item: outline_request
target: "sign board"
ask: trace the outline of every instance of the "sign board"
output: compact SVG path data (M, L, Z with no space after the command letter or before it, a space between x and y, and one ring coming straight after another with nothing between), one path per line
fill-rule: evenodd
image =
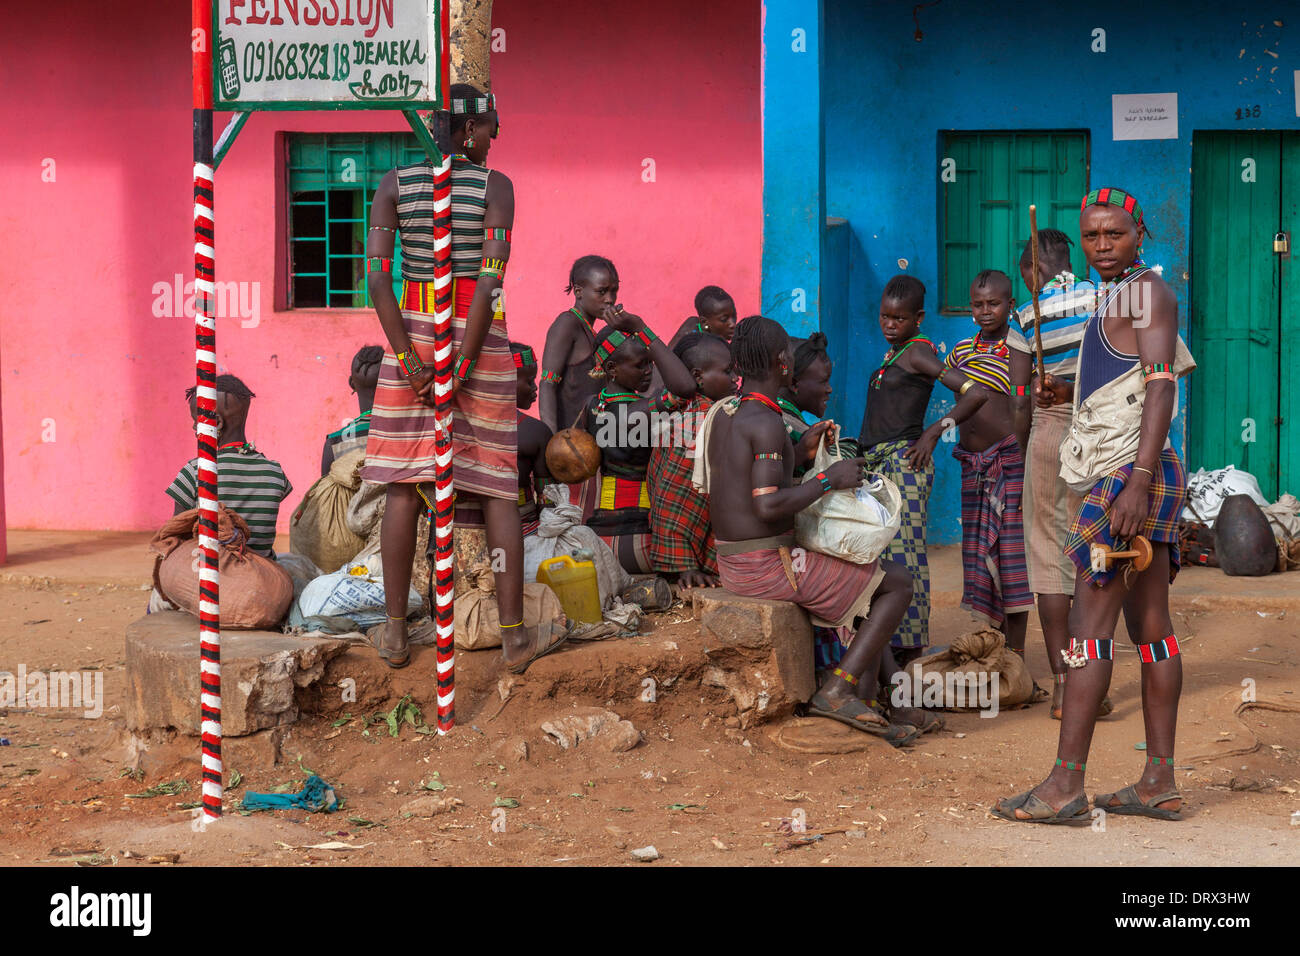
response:
M439 81L441 0L213 0L213 34L214 109L236 111L276 109L436 109L442 101Z
M1112 94L1112 120L1114 140L1178 139L1178 115L1177 92L1172 93L1124 94Z

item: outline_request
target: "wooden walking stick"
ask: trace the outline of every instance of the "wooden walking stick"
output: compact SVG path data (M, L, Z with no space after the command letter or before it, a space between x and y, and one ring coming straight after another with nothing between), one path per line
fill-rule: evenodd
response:
M1032 279L1031 291L1035 325L1034 324L1037 371L1040 389L1044 386L1044 356L1041 332L1041 314L1039 300L1039 291L1040 283L1038 247L1038 233L1036 221L1036 205L1030 204L1029 209L1030 227L1031 261Z

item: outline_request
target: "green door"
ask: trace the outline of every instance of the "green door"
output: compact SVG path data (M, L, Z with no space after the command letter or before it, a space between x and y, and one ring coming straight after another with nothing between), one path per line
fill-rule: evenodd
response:
M1295 229L1300 188L1300 134L1273 132L1196 132L1193 145L1192 212L1191 349L1199 366L1191 379L1188 418L1189 462L1192 467L1221 468L1231 464L1256 476L1263 494L1272 501L1282 491L1300 489L1300 448L1287 435L1286 421L1294 418L1297 389L1280 385L1280 371L1299 355L1295 340L1300 331L1300 289L1291 273L1291 258L1274 252L1274 234Z

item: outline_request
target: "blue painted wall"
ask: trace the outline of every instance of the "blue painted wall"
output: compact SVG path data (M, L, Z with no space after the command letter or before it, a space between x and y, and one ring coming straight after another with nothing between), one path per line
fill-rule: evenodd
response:
M1146 260L1164 265L1164 276L1177 292L1186 336L1192 141L1193 130L1298 128L1294 72L1300 60L1291 4L1189 2L1145 5L1136 18L1134 5L1106 0L1070 8L1013 0L1000 5L946 0L917 12L923 39L916 42L913 3L825 0L822 101L825 109L825 215L848 219L849 258L848 314L818 316L831 339L835 362L831 413L855 433L864 408L867 379L886 347L876 319L881 289L903 258L929 291L925 331L948 347L974 330L968 315L939 315L939 130L1089 129L1092 185L1122 184L1139 198L1158 238L1145 244ZM764 305L789 286L807 251L785 218L809 185L780 185L769 179L765 192ZM1179 139L1113 142L1111 94L1178 92ZM959 541L959 469L942 442L936 452L938 470L931 508L931 542ZM773 111L774 91L765 88L765 150L783 140L784 113ZM950 392L936 386L930 422L952 404ZM1259 104L1260 118L1238 122L1236 108ZM1093 29L1106 30L1106 53L1092 53ZM1175 424L1175 443L1183 442L1181 416ZM1015 263L991 262L986 266L1011 271ZM764 86L779 76L769 69Z

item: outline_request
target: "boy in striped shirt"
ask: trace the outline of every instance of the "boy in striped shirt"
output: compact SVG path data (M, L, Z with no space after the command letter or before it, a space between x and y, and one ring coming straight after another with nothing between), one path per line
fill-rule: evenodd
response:
M983 270L970 286L972 317L981 332L956 344L945 359L945 367L965 373L969 380L988 392L988 398L976 413L960 424L960 440L952 452L962 467L961 506L963 573L963 597L961 606L1005 634L1007 646L1023 657L1028 611L1033 605L1025 561L1021 499L1024 469L1023 457L1012 426L1009 397L1011 391L1007 323L1014 303L1010 278L999 270Z
M246 440L245 429L251 398L255 396L238 377L226 374L216 378L218 438L217 468L219 502L244 519L249 528L249 549L274 561L273 547L280 504L293 489L278 462L269 459ZM174 515L197 507L197 457L182 467L165 492L175 503ZM191 415L197 426L197 401L195 387L186 390Z

